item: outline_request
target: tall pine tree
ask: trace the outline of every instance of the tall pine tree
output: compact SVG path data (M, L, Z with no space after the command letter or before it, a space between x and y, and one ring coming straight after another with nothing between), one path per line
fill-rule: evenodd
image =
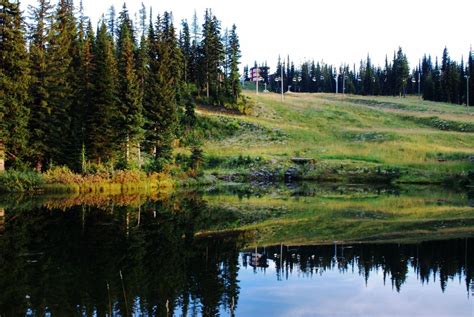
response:
M234 24L230 32L229 39L228 62L229 60L229 75L228 75L230 86L230 93L231 101L235 103L240 95L241 89L240 82L239 65L240 61L239 60L241 56L240 49L239 39L236 30L236 25Z
M28 134L27 128L29 112L27 105L29 80L28 67L28 61L24 36L24 28L22 23L21 14L19 7L19 3L6 0L1 0L0 3L0 110L0 142L4 143L6 149L7 159L7 163L12 166L19 165L26 154Z
M93 75L92 86L93 90L92 101L86 115L86 149L88 158L98 163L109 161L114 158L115 142L117 138L114 122L115 113L119 102L118 93L118 78L117 63L115 55L112 35L108 33L106 24L102 20L95 42L93 53Z
M135 54L135 41L132 21L130 20L125 3L123 9L120 13L119 18L117 48L118 71L119 79L119 95L120 101L117 113L117 120L118 142L123 145L124 157L127 164L130 164L130 155L133 148L139 150L139 143L142 139L144 122L143 117L142 104L139 79L136 72L135 63L136 59Z
M150 24L149 37L149 71L146 83L145 98L144 102L147 118L147 123L148 131L147 138L148 146L152 151L156 160L169 159L171 155L171 146L174 134L175 125L177 120L177 104L176 99L180 76L180 68L179 49L175 33L170 14L166 12L161 20L159 16L156 25L156 31ZM158 164L157 168L162 167Z
M52 8L48 0L38 0L38 7L30 7L31 20L34 22L29 26L30 49L30 67L31 81L29 91L30 97L30 101L29 105L31 114L28 128L30 132L30 152L31 158L36 169L40 172L44 165L51 157L47 138L49 135L49 122L51 118L51 108L48 103L49 98L48 87L48 81L49 77L47 72L49 68L46 48L48 43L48 35L52 16L51 12Z
M409 69L408 62L406 56L403 52L400 46L394 58L392 70L393 72L393 82L396 93L401 96L405 96L406 92L407 80L408 82Z
M224 47L223 43L221 42L220 29L220 24L216 17L212 13L212 11L208 9L205 14L203 28L203 38L201 42L201 49L202 53L201 60L201 70L204 76L205 81L204 84L204 90L206 91L206 95L211 103L219 103L219 91L221 87L223 76L221 67L225 56Z
M51 158L54 163L74 165L80 159L79 154L73 147L74 133L71 128L72 126L72 112L77 90L77 64L76 59L79 55L78 48L76 20L74 16L74 9L71 0L60 0L54 18L53 23L49 31L48 35L47 58L48 60L46 72L47 76L48 104L51 110L50 125L49 133L46 138L51 152Z

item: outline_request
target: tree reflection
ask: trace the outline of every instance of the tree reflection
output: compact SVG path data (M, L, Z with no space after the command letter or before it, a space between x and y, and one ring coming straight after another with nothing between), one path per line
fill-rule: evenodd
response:
M218 315L224 311L232 315L238 304L240 288L237 278L239 267L239 253L244 267L253 266L255 270L264 269L273 261L280 279L286 278L295 271L308 276L334 270L360 273L367 281L374 272L383 272L384 280L398 292L402 289L409 272L413 270L421 283L438 283L444 292L450 279L464 279L468 293L474 284L474 258L471 253L473 239L425 242L417 244L372 244L309 246L278 246L254 249L240 253L243 247L252 241L251 237L233 233L208 236L204 232L219 227L220 222L235 222L234 214L224 208L207 207L200 194L191 192L168 197L145 197L139 196L101 199L89 198L85 201L58 198L46 201L22 203L21 199L1 210L0 257L0 316L43 315L123 316Z
M196 238L195 233L205 228L210 220L206 215L200 195L192 194L143 204L136 207L110 205L100 208L82 205L71 207L65 211L59 209L43 207L17 213L5 226L5 231L0 240L0 307L0 315L24 315L29 312L39 316L49 312L55 315L95 315L99 316L122 315L167 316L176 311L183 315L194 310L203 315L216 315L220 309L229 310L238 298L237 270L238 254L243 245L243 239L235 235L217 238Z
M286 278L296 270L304 275L322 274L330 270L337 270L342 273L349 272L358 272L368 281L371 273L378 271L383 272L385 283L388 279L393 287L398 293L406 281L410 267L415 272L421 283L438 282L444 293L448 281L456 278L460 280L464 278L467 292L474 281L474 254L472 250L473 239L467 238L442 241L433 241L416 244L370 244L307 246L280 246L266 247L257 266L263 269L268 266L267 261L273 261L276 268L277 278L281 279ZM242 262L244 267L252 266L248 259L254 250L242 253Z

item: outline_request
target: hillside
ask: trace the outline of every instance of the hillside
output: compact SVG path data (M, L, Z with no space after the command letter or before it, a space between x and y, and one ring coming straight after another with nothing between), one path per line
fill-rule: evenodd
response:
M255 101L256 105L251 115L245 116L212 111L206 108L198 109L198 113L203 119L203 129L206 141L204 147L207 158L207 173L223 179L234 180L250 179L265 180L282 179L285 173L293 178L326 181L425 183L444 183L454 181L465 185L469 183L469 170L473 170L474 146L474 114L464 107L455 105L423 101L416 97L399 98L395 97L377 97L325 94L286 94L283 103L279 94L258 94L247 91L247 95ZM295 158L311 159L310 164L300 164L291 161Z

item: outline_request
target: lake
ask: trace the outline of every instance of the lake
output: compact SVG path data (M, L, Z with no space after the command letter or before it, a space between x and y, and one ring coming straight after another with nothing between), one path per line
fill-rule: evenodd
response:
M403 316L472 316L474 311L474 242L472 193L441 188L380 188L338 185L322 187L301 184L276 186L231 186L179 192L170 195L70 196L0 197L0 316L83 316Z

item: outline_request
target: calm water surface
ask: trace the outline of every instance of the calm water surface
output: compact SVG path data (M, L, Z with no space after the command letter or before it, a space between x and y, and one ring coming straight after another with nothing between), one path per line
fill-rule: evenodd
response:
M251 234L233 233L209 236L197 233L213 227L224 216L207 207L202 194L181 194L173 199L144 200L140 197L123 197L104 201L100 199L79 200L71 199L15 200L4 197L0 213L0 316L171 316L424 316L474 316L474 240L470 237L406 244L391 243L351 244L332 243L327 245L299 246L282 244L255 248L255 237Z

